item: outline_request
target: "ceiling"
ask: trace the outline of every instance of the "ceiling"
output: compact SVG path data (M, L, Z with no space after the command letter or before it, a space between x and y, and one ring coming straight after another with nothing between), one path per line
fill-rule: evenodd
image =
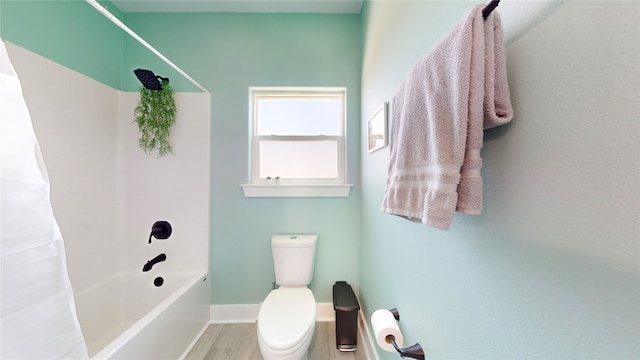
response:
M118 7L121 11L126 13L135 12L256 12L279 13L342 13L359 14L361 11L363 0L111 0L111 3Z

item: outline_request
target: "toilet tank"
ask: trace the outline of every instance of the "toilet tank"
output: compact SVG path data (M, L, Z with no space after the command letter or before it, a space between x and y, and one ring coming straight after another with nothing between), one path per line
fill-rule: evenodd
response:
M313 276L317 235L274 235L271 241L276 281L277 285L292 286L305 286L311 283Z

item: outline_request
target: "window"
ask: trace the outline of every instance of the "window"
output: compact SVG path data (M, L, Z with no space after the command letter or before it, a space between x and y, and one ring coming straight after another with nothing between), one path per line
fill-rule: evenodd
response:
M243 185L246 197L248 188L252 186L261 188L274 196L288 196L276 194L290 193L297 188L308 194L299 196L315 196L309 187L345 186L346 157L345 152L345 138L346 88L273 88L251 87L250 92L251 150L251 185ZM346 196L344 195L316 195L320 196ZM267 187L278 187L278 189L264 189Z

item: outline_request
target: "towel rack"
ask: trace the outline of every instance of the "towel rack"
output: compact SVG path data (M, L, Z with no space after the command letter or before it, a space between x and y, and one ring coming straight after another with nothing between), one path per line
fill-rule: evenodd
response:
M482 10L483 18L485 20L498 5L500 1L501 0L493 0Z

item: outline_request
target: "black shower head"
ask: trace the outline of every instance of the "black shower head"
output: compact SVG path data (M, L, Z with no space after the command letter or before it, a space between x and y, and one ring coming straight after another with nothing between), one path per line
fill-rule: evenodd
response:
M162 84L158 79L169 82L169 79L158 76L155 75L152 71L144 69L137 69L133 71L137 77L144 87L150 90L162 90Z

